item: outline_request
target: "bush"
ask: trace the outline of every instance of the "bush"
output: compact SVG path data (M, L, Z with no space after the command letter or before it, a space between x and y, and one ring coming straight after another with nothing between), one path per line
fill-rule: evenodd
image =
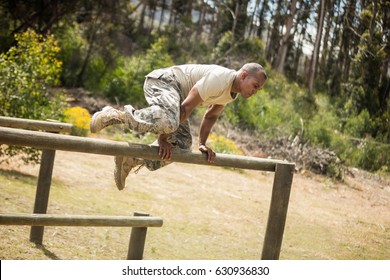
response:
M209 136L207 144L211 148L216 152L219 153L225 153L230 154L243 155L244 153L236 144L235 142L221 135L218 135L212 132Z
M240 98L234 102L230 103L225 109L225 113L227 117L233 124L238 126L242 129L252 129L263 135L273 137L277 136L297 134L301 127L301 118L295 107L294 99L303 94L298 86L292 85L287 82L281 82L278 74L269 71L269 78L266 83L264 89L260 91L255 95L246 100Z
M17 45L13 47L6 53L0 54L0 115L14 117L43 120L48 119L61 119L63 115L62 104L62 96L50 96L47 88L58 84L61 67L61 62L56 57L60 50L54 37L50 35L48 36L37 35L34 31L30 30L23 33L15 35ZM10 157L24 153L23 159L26 163L39 161L39 152L31 148L18 148L10 146L10 147L0 147L0 156L6 156Z
M255 62L261 64L265 66L266 61L265 56L265 49L264 42L260 38L254 37L249 37L246 39L238 42L233 39L233 35L231 31L228 31L223 34L211 54L211 61L213 61L217 64L225 65L233 68L240 67L247 62Z
M331 145L334 135L339 131L341 122L339 118L331 105L327 96L323 95L317 95L316 101L317 111L311 119L307 119L307 124L305 128L305 139L310 141L314 144L327 148L331 147Z
M371 140L365 140L362 146L362 152L358 163L360 167L366 170L371 171L386 170L390 170L390 145L386 144L379 143Z
M80 26L76 23L70 25L65 25L55 34L58 34L58 39L61 46L61 50L59 54L60 58L63 62L63 70L61 74L61 81L64 86L73 87L78 84L78 75L82 69L85 58L87 54L88 46L87 39L83 38Z
M365 108L359 115L355 116L349 118L345 125L344 130L346 133L354 137L361 138L363 138L365 135L370 133L372 129L372 124L371 119L369 113Z
M171 66L174 64L172 59L166 50L167 50L168 40L164 37L160 37L155 43L151 45L151 48L147 50L146 54L142 54L139 56L135 56L127 58L122 57L117 61L118 67L102 81L104 95L114 101L119 101L127 103L130 103L135 106L145 104L143 88L145 77L145 75L155 69Z
M70 108L69 108L64 111L65 117L64 115L64 120L69 123L73 124L73 129L72 134L80 136L87 136L89 132L90 128L90 125L91 117L88 111L84 108L82 108L78 106Z

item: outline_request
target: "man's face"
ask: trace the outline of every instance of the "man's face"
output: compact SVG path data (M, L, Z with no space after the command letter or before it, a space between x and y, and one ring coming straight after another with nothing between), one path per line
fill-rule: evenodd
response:
M244 71L242 77L241 83L240 85L241 95L246 99L253 95L259 90L262 88L265 82L265 77L263 73L261 72L256 73L256 75L250 75L248 72Z

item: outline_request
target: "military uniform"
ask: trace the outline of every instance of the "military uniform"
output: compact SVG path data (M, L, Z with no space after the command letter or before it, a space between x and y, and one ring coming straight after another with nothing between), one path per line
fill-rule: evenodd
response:
M153 71L146 76L144 87L144 94L149 107L137 110L130 105L125 105L126 123L130 129L140 132L151 132L157 134L169 134L167 141L173 145L183 149L190 149L192 145L192 138L188 119L180 124L180 105L186 97L193 86L196 86L203 101L203 105L208 105L219 104L224 105L236 99L231 96L231 89L236 71L216 65L203 65L187 64ZM163 161L141 160L142 164L152 171L160 168L170 162ZM132 161L135 163L140 163L140 160ZM158 145L157 141L153 144Z

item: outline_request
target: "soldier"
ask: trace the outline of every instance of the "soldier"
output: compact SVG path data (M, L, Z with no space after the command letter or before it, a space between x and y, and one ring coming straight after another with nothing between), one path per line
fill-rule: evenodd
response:
M135 168L145 166L152 171L156 170L168 164L171 159L173 146L177 146L183 149L190 149L192 145L192 139L188 119L193 110L200 105L208 106L200 126L199 137L199 150L207 154L208 160L211 164L216 156L213 150L206 145L206 141L213 126L221 113L225 105L235 100L240 94L245 100L262 88L267 78L266 72L262 66L256 63L247 63L241 69L237 71L216 65L190 64L174 66L167 68L154 70L146 76L144 87L144 94L149 107L137 110L130 105L125 105L123 111L107 106L93 115L90 128L93 134L108 126L116 124L125 124L131 129L138 132L151 132L158 135L158 139L154 144L159 144L159 154L161 161L119 156L115 157L115 169L114 174L116 185L120 191L125 187L125 181L130 171Z

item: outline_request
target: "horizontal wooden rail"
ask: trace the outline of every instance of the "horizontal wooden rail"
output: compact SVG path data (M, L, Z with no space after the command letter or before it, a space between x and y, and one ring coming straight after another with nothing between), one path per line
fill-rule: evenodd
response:
M46 149L99 154L110 155L114 156L123 155L154 160L159 160L158 151L158 147L149 145L131 143L85 137L81 137L65 135L60 135L48 133L10 128L0 127L0 144L5 144L26 146ZM212 165L217 166L232 167L236 168L269 171L274 172L277 164L281 164L294 165L294 164L279 160L267 159L245 156L222 154L217 154L215 161ZM174 149L172 159L172 161L186 163L206 165L210 165L207 160L206 156L200 152L196 152L178 149Z
M160 217L140 216L100 216L94 215L70 215L48 214L16 214L0 213L0 225L22 225L45 226L76 226L99 227L160 227L163 225L163 221Z
M36 120L26 119L7 117L0 116L0 127L7 127L24 129L33 130L40 130L50 132L59 132L72 133L73 125L68 123L64 123L56 121L48 121Z

